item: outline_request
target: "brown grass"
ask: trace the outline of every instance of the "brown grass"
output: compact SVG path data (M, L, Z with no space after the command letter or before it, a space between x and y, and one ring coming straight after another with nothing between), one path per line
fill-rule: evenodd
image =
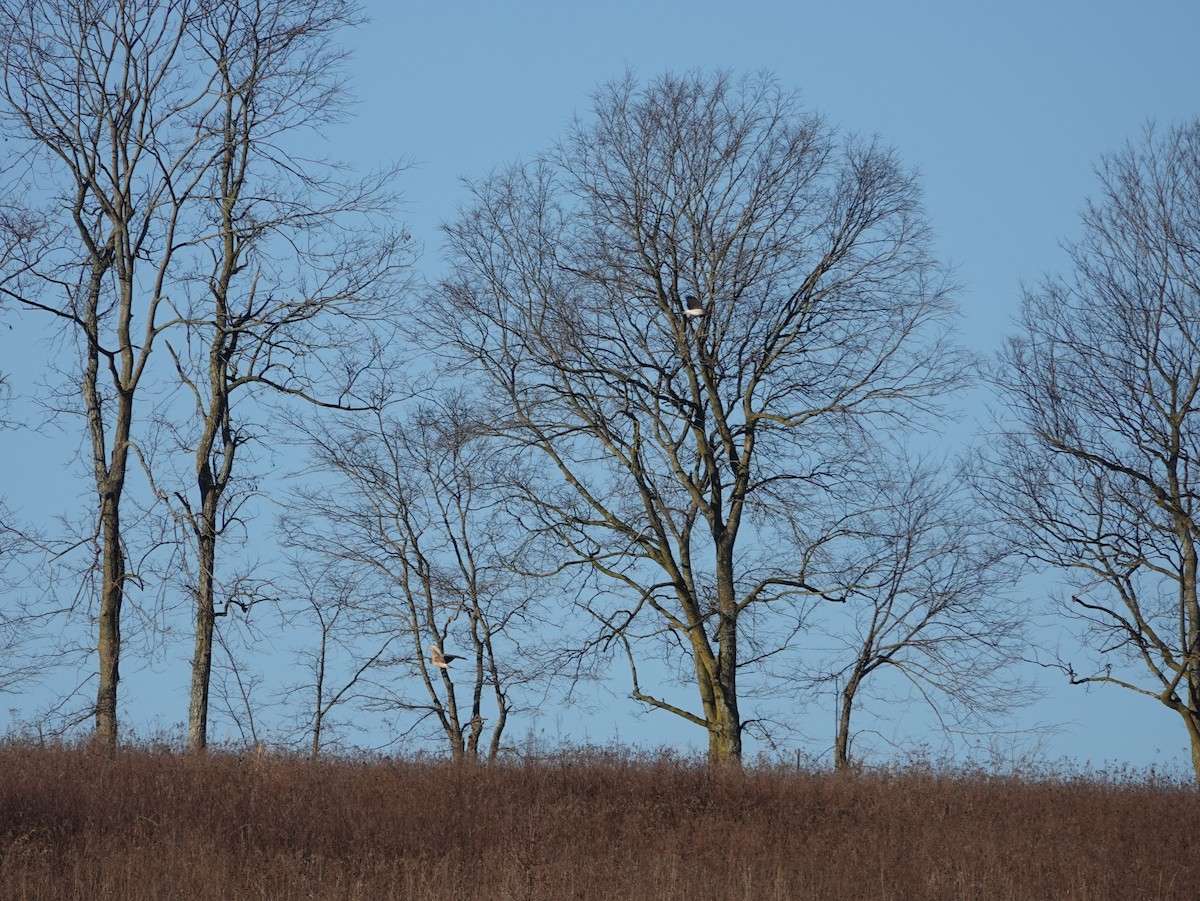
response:
M764 768L718 773L678 760L566 753L539 762L483 769L414 762L308 762L294 758L217 753L195 758L165 751L127 750L111 755L70 748L40 749L13 741L0 748L0 899L489 899L989 899L1193 899L1200 880L1200 806L1193 791L1168 784L1131 780L997 778L942 774L926 769L845 776Z

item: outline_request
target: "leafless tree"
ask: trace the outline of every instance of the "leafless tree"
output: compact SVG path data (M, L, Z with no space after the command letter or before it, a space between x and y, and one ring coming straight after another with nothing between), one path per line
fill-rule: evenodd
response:
M946 270L933 259L916 178L879 141L842 137L769 79L716 76L663 77L643 88L631 76L598 91L590 118L576 122L555 150L531 164L511 166L470 184L473 199L447 230L454 268L426 320L494 399L494 428L543 464L525 494L525 516L553 546L567 549L565 564L591 573L598 591L587 607L598 625L595 642L628 646L635 700L701 726L714 764L740 761L743 729L738 673L771 652L740 653L739 638L756 610L794 619L775 630L782 643L802 619L800 610L825 590L804 571L805 547L785 546L779 511L799 511L854 480L861 451L888 427L899 427L935 409L938 397L961 382L964 360L946 337L954 306ZM645 642L660 645L694 681L700 708L690 710L640 682L636 664Z
M455 760L495 759L510 715L521 704L521 691L548 673L552 665L531 652L532 632L546 625L529 619L535 598L518 570L524 531L503 504L512 475L494 442L481 435L470 406L452 394L425 401L409 416L378 415L309 431L317 471L333 476L333 484L305 490L288 523L292 541L316 559L335 560L369 598L357 602L372 626L375 647L383 636L399 638L390 657L373 657L375 691L367 696L368 707L387 711L404 710L418 713L417 727L432 717ZM416 696L388 676L388 667L416 676L422 687ZM428 647L432 645L458 658L441 667Z
M353 567L348 567L335 557L305 552L292 562L298 590L304 601L303 606L288 618L293 627L307 621L316 626L317 641L300 649L299 657L307 671L307 680L284 694L301 698L299 717L312 759L317 759L335 737L343 732L344 720L337 717L338 709L361 705L365 694L370 692L373 672L385 664L390 648L402 640L402 633L376 622L378 609L360 583Z
M250 483L244 444L265 431L260 401L264 392L342 407L378 401L374 382L368 400L354 397L364 369L376 363L366 320L380 317L382 295L394 295L394 277L409 261L403 235L377 221L391 210L395 166L356 180L335 163L311 158L301 140L344 117L346 104L337 31L362 21L358 5L337 0L163 0L141 3L28 0L4 5L7 122L29 145L15 179L46 176L65 191L46 208L4 218L17 252L5 263L8 292L30 307L53 313L80 336L84 406L91 431L100 513L100 681L97 734L113 742L121 602L128 579L120 512L131 450L143 464L155 496L169 506L189 541L196 633L189 710L189 747L205 747L214 622L231 605L252 602L220 582L218 547L231 524L243 522ZM134 407L155 345L166 345L187 399L183 406L160 400L139 426ZM167 459L173 452L191 456L192 494Z
M810 638L833 649L827 658L817 655L803 663L814 685L832 683L838 698L833 761L839 770L852 764L853 713L874 697L893 702L908 685L947 729L962 730L974 719L978 728L992 728L999 718L1032 699L1031 689L1016 676L1015 666L1026 652L1025 612L1015 591L1016 571L1005 548L992 538L982 515L953 470L930 461L880 461L875 476L860 485L863 501L829 530L822 555L829 569L821 574L822 582L838 586L846 605L831 609Z
M380 362L371 326L395 310L402 292L397 278L411 260L403 233L372 220L392 212L395 166L356 180L334 162L298 157L299 138L336 122L346 110L337 32L361 21L358 6L337 0L222 2L212 1L190 19L195 44L212 73L211 155L198 208L191 271L175 307L187 330L185 343L167 343L195 414L175 430L177 445L193 453L195 494L158 488L188 531L194 548L195 635L187 741L193 750L205 748L215 620L235 602L245 608L256 596L234 593L231 582L220 584L218 547L230 524L243 524L247 491L232 491L237 473L247 471L244 444L269 432L261 396L290 397L335 408L379 403L377 380L372 379L366 396L357 396L364 370Z
M1016 540L1031 558L1062 570L1072 587L1066 610L1079 622L1084 643L1094 655L1085 668L1061 662L1073 683L1115 685L1157 700L1179 715L1189 735L1193 767L1200 782L1200 608L1197 596L1197 539L1200 534L1200 246L1200 120L1164 131L1148 128L1141 138L1104 157L1099 168L1100 196L1085 207L1081 237L1068 245L1074 271L1063 277L1048 278L1025 293L1018 331L1007 343L995 376L1014 420L997 444L980 487L1016 532Z
M248 661L255 659L253 655L243 653L240 647L235 646L231 630L226 629L214 632L214 640L219 652L219 664L213 666L213 676L210 696L213 704L236 729L242 746L261 749L264 745L264 738L259 725L271 702L262 700L265 679L261 673L248 665ZM257 644L262 642L262 635L251 635L250 640ZM247 616L241 623L249 628L250 622Z
M186 41L186 24L196 5L189 2L127 3L111 0L11 0L0 5L0 55L3 67L0 126L19 145L6 174L12 196L34 196L36 211L23 218L44 225L30 234L22 253L5 267L4 292L28 308L55 316L79 364L66 375L78 399L69 408L86 422L95 492L95 531L88 541L95 554L99 671L95 715L96 741L110 746L117 741L117 691L122 643L122 609L127 587L140 574L130 571L122 508L131 458L137 446L133 428L151 355L171 317L164 310L172 263L183 237L175 229L201 178L200 154L207 135L195 126L214 101L210 84L176 76Z

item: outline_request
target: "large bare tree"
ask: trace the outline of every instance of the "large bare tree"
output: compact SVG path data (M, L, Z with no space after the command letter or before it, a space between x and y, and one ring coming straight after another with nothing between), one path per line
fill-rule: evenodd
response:
M1200 602L1197 595L1200 477L1200 120L1165 130L1152 129L1101 161L1099 197L1086 205L1080 237L1068 246L1073 269L1064 277L1049 278L1025 293L1018 330L1006 345L996 377L1013 417L981 486L1016 531L1018 542L1032 558L1062 570L1072 587L1066 609L1081 625L1081 636L1094 655L1086 667L1063 661L1073 683L1115 685L1157 701L1178 714L1189 736L1193 767L1200 782Z
M631 76L599 90L590 117L576 122L556 149L528 165L510 166L469 184L473 199L447 229L453 268L427 320L493 399L495 430L527 449L545 476L526 483L526 517L554 546L567 549L562 565L579 567L594 576L595 641L629 648L634 698L705 729L712 763L740 761L743 729L739 672L775 652L802 620L801 609L824 591L805 571L806 546L821 536L780 528L777 512L800 513L854 478L860 450L879 434L933 409L938 397L961 382L963 360L946 338L953 305L946 270L933 258L917 180L882 143L840 135L767 77L665 76L643 87ZM644 643L658 644L693 680L699 706L681 705L639 678ZM754 630L763 643L743 654L739 642L758 613L784 621Z
M198 126L215 99L208 83L176 76L186 44L186 25L195 5L189 2L127 3L116 0L8 0L0 5L0 58L3 68L0 125L16 143L6 175L11 196L31 199L38 211L25 219L41 224L19 257L6 267L5 291L29 308L55 316L75 360L63 373L77 401L68 408L85 422L95 505L95 529L87 544L93 549L98 661L95 729L98 742L111 746L118 739L117 692L122 644L122 607L132 578L122 512L132 455L136 446L135 423L151 356L170 320L165 301L174 258L182 239L175 230L204 170L199 160L207 135Z

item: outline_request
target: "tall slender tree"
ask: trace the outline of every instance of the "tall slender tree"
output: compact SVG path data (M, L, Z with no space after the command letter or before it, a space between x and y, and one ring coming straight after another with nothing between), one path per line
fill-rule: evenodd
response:
M231 602L253 603L219 587L219 546L227 524L242 519L245 493L232 490L238 472L247 472L244 444L269 429L263 397L290 397L329 407L364 407L380 401L378 379L360 394L363 371L381 363L382 354L372 326L389 318L403 293L397 279L411 260L403 231L371 221L373 216L393 213L395 165L358 179L334 162L299 156L303 140L344 117L348 101L342 83L343 50L335 43L337 32L361 21L358 6L338 0L255 0L251 2L212 2L190 20L195 43L211 73L214 104L208 125L211 153L196 221L195 267L176 308L186 329L187 341L169 344L177 371L196 413L176 433L176 443L194 453L194 494L160 488L189 533L195 555L191 574L196 616L188 725L188 746L196 751L206 746L214 623Z
M132 461L139 461L157 498L169 505L194 551L185 555L196 617L189 719L189 746L205 746L214 620L231 603L245 601L219 589L218 545L228 523L244 518L245 493L230 488L248 460L238 455L265 414L253 405L265 392L339 406L367 405L378 400L378 379L365 399L355 396L363 370L379 362L367 320L382 319L381 295L396 293L393 278L408 263L403 235L381 220L391 209L395 165L361 179L304 151L302 142L343 116L346 108L338 30L362 21L358 5L337 0L157 0L137 4L110 0L20 0L3 4L4 120L9 132L24 142L10 185L32 176L49 188L39 210L5 218L5 231L22 239L4 270L6 291L29 307L56 315L80 353L80 367L64 374L80 387L90 440L97 502L96 555L100 671L96 720L99 740L114 743L122 602L131 578L148 585L149 573L129 574L122 510ZM151 371L159 388L168 369L155 372L152 351L165 345L189 403L184 408L158 396L151 411L143 387ZM185 487L166 459L180 450L194 461Z
M144 379L163 332L172 322L166 296L176 252L186 238L176 233L186 207L202 180L205 132L195 125L209 113L215 94L203 79L180 79L177 74L187 39L186 24L197 5L190 2L127 3L116 0L11 0L0 5L0 127L22 146L7 174L13 198L33 180L44 227L15 269L6 270L5 291L27 308L56 317L74 360L63 373L79 399L71 408L85 423L94 495L95 528L89 543L93 550L98 662L94 733L99 743L112 746L118 739L118 688L122 642L122 611L131 579L123 507L136 439L134 432Z

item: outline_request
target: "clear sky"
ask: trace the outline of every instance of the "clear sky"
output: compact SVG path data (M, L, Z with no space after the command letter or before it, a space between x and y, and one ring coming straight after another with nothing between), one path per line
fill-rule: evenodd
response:
M364 167L404 157L414 164L401 181L411 232L425 246L423 266L432 272L440 262L439 222L451 218L463 196L458 180L549 148L574 115L587 115L592 90L630 70L645 81L666 71L769 71L842 129L878 134L920 173L940 255L959 267L964 339L981 353L994 351L1015 310L1021 285L1066 264L1059 243L1077 233L1078 212L1096 184L1092 168L1101 153L1115 149L1152 119L1164 125L1200 115L1200 3L1195 0L1014 0L983 2L964 0L749 0L616 0L586 4L560 0L366 1L371 23L346 39L354 55L348 67L359 102L356 120L330 133L328 152ZM1022 723L1066 723L1043 746L1048 756L1127 760L1138 766L1182 755L1184 739L1178 720L1151 702L1052 684L1048 699L1023 715ZM617 686L611 717L592 713L581 726L569 712L541 724L551 733L649 742L699 739L695 727L678 726L663 714L632 720L633 704ZM28 461L44 455L48 437L31 444L6 432L1 445L7 458ZM20 352L8 330L0 338L7 361ZM171 700L183 711L187 685L181 684Z
M631 70L641 78L692 70L773 71L782 85L799 89L808 105L845 130L878 134L920 171L940 254L959 268L964 340L983 353L994 352L1015 311L1022 285L1065 266L1061 242L1077 234L1079 210L1096 186L1094 163L1153 121L1164 125L1200 115L1200 4L1191 0L1009 0L1003 3L962 0L756 0L734 3L711 0L615 0L607 2L375 2L366 4L374 20L355 44L360 117L350 128L362 161L404 156L417 163L404 181L413 232L425 245L427 267L439 260L438 222L451 217L463 196L457 180L549 148L573 115L587 115L595 86ZM1151 700L1064 686L1046 672L1048 698L1021 717L1023 726L1045 721L1064 725L1044 742L1044 753L1094 761L1127 760L1139 766L1184 754L1185 740L1176 717ZM602 738L614 728L644 737L675 734L671 717L653 716L617 728L596 718L590 734Z
M1138 5L1116 0L1012 0L1002 3L935 0L812 2L628 0L591 4L560 2L372 2L366 4L374 20L355 44L360 117L352 128L354 147L364 160L404 156L418 163L405 184L414 231L437 253L436 222L451 216L461 195L456 180L550 147L572 116L586 114L594 87L630 69L641 77L692 70L772 71L783 85L798 88L810 106L847 130L879 134L923 175L928 205L944 257L958 264L968 290L963 299L968 334L986 345L1007 322L1018 284L1062 265L1059 242L1075 230L1077 213L1094 184L1092 167L1100 152L1115 148L1150 120L1166 123L1200 114L1200 5L1189 0L1156 0Z

